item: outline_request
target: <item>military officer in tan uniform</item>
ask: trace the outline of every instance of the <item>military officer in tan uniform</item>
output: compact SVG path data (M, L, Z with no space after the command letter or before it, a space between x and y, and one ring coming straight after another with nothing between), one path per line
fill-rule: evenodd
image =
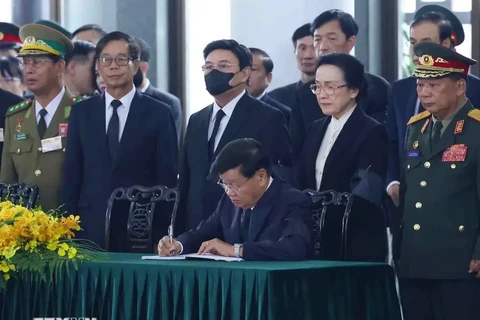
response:
M466 96L468 68L476 62L467 58L450 49L434 43L421 43L414 46L414 52L420 59L413 76L417 78L417 94L426 111L412 117L407 126L406 149L401 198L403 213L398 271L401 297L405 320L480 320L480 128L480 110L474 108Z
M19 33L24 45L18 55L22 60L24 67L24 77L26 86L34 95L34 100L20 103L9 108L6 113L5 140L2 156L2 165L0 175L0 180L7 183L20 182L37 185L39 189L39 198L36 204L47 210L58 208L61 204L59 199L61 187L61 178L65 153L68 122L71 106L80 99L73 97L69 91L64 86L63 76L65 68L65 55L74 47L69 39L54 29L45 26L34 24L29 24L22 27Z

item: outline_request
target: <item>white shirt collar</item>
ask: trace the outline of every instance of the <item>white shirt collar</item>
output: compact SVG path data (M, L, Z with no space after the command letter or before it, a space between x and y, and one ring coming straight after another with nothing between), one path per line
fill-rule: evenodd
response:
M224 106L223 108L220 108L216 101L214 102L212 115L211 120L213 122L217 113L220 109L224 112L227 117L230 118L233 113L234 110L236 105L246 92L244 89L241 93Z
M150 82L148 78L144 80L146 81L146 82L145 86L138 90L142 93L145 93L149 86L150 86Z
M357 105L356 105L353 107L338 119L332 116L330 124L335 128L343 128L343 127L350 117L354 111Z
M266 94L266 90L264 90L262 94L255 99L261 100Z
M130 106L135 95L136 90L137 89L133 86L132 90L124 96L122 98L118 99L127 110L131 109L130 108ZM105 96L106 106L107 110L109 108L112 101L117 99L114 98L114 97L109 94L107 90L105 90Z
M64 86L58 95L53 99L50 102L45 108L47 110L47 114L52 117L55 113L66 91ZM35 113L38 117L40 110L44 109L43 108L43 106L41 106L38 100L35 100Z

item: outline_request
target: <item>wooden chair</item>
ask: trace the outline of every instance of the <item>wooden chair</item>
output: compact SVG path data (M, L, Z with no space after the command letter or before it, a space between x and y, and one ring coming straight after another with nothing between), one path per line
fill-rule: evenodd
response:
M129 201L130 203L126 228L127 228L126 238L126 251L131 252L152 252L153 245L152 231L153 221L156 205L162 202L174 202L172 214L172 219L175 217L179 202L179 191L175 188L168 188L164 186L145 187L141 186L133 186L128 188L118 188L113 191L109 200L106 213L105 230L105 249L108 251L110 247L110 234L112 211L115 203L119 201Z
M38 186L34 185L30 185L22 183L13 183L11 184L0 182L0 199L3 201L10 201L15 204L21 205L29 209L33 209L38 198L39 192Z
M344 207L342 220L341 233L341 256L343 260L347 260L348 230L350 215L353 203L353 196L349 193L341 193L331 190L320 192L308 189L303 191L311 198L313 204L313 208L312 212L313 222L314 248L314 257L317 259L322 259L323 251L323 245L325 229L325 220L328 212L339 207Z

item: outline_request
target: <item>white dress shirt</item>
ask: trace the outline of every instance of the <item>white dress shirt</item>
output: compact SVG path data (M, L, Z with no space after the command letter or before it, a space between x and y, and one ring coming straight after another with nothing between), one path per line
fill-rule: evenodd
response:
M120 130L119 135L119 139L121 139L125 126L130 108L133 99L135 95L136 90L135 86L131 91L124 96L118 100L122 103L117 109L117 113L119 118L119 124ZM116 99L109 94L106 89L105 94L106 110L105 108L106 116L106 124L105 131L108 132L108 125L113 113L113 107L111 106L111 102Z
M321 183L323 175L325 164L328 156L338 136L346 123L352 114L356 107L356 105L348 111L342 116L338 119L331 117L330 123L329 123L323 139L317 156L315 169L316 185L317 190L319 190Z
M262 94L261 94L255 99L260 100L267 94L265 93L267 93L265 89Z
M145 93L149 86L150 86L150 82L148 78L144 80L146 81L146 83L144 87L143 87L138 90L142 93Z
M55 113L58 108L61 101L65 93L65 87L63 87L59 94L44 108L47 112L47 113L44 117L46 124L47 128L48 128ZM40 114L40 110L44 109L43 108L40 104L38 100L35 100L35 111L37 123L38 124L41 118Z
M219 107L216 101L214 102L212 116L209 124L208 133L208 139L209 141L213 131L216 117L217 113L220 109L225 113L225 115L220 122L217 134L215 138L214 151L217 147L219 142L232 115L236 105L241 98L242 98L246 91L244 89L240 94L233 99L222 108Z

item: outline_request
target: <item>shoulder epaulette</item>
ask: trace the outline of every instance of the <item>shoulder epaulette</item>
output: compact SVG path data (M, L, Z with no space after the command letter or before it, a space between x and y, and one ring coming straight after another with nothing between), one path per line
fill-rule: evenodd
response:
M407 126L417 122L430 116L431 115L430 112L426 111L424 111L420 113L411 117L407 124Z
M6 113L5 116L9 116L13 114L15 114L21 111L26 109L31 106L32 101L31 100L27 100L25 101L24 101L8 108Z
M480 111L479 109L476 109L469 111L468 114L469 117L479 122L480 122Z

